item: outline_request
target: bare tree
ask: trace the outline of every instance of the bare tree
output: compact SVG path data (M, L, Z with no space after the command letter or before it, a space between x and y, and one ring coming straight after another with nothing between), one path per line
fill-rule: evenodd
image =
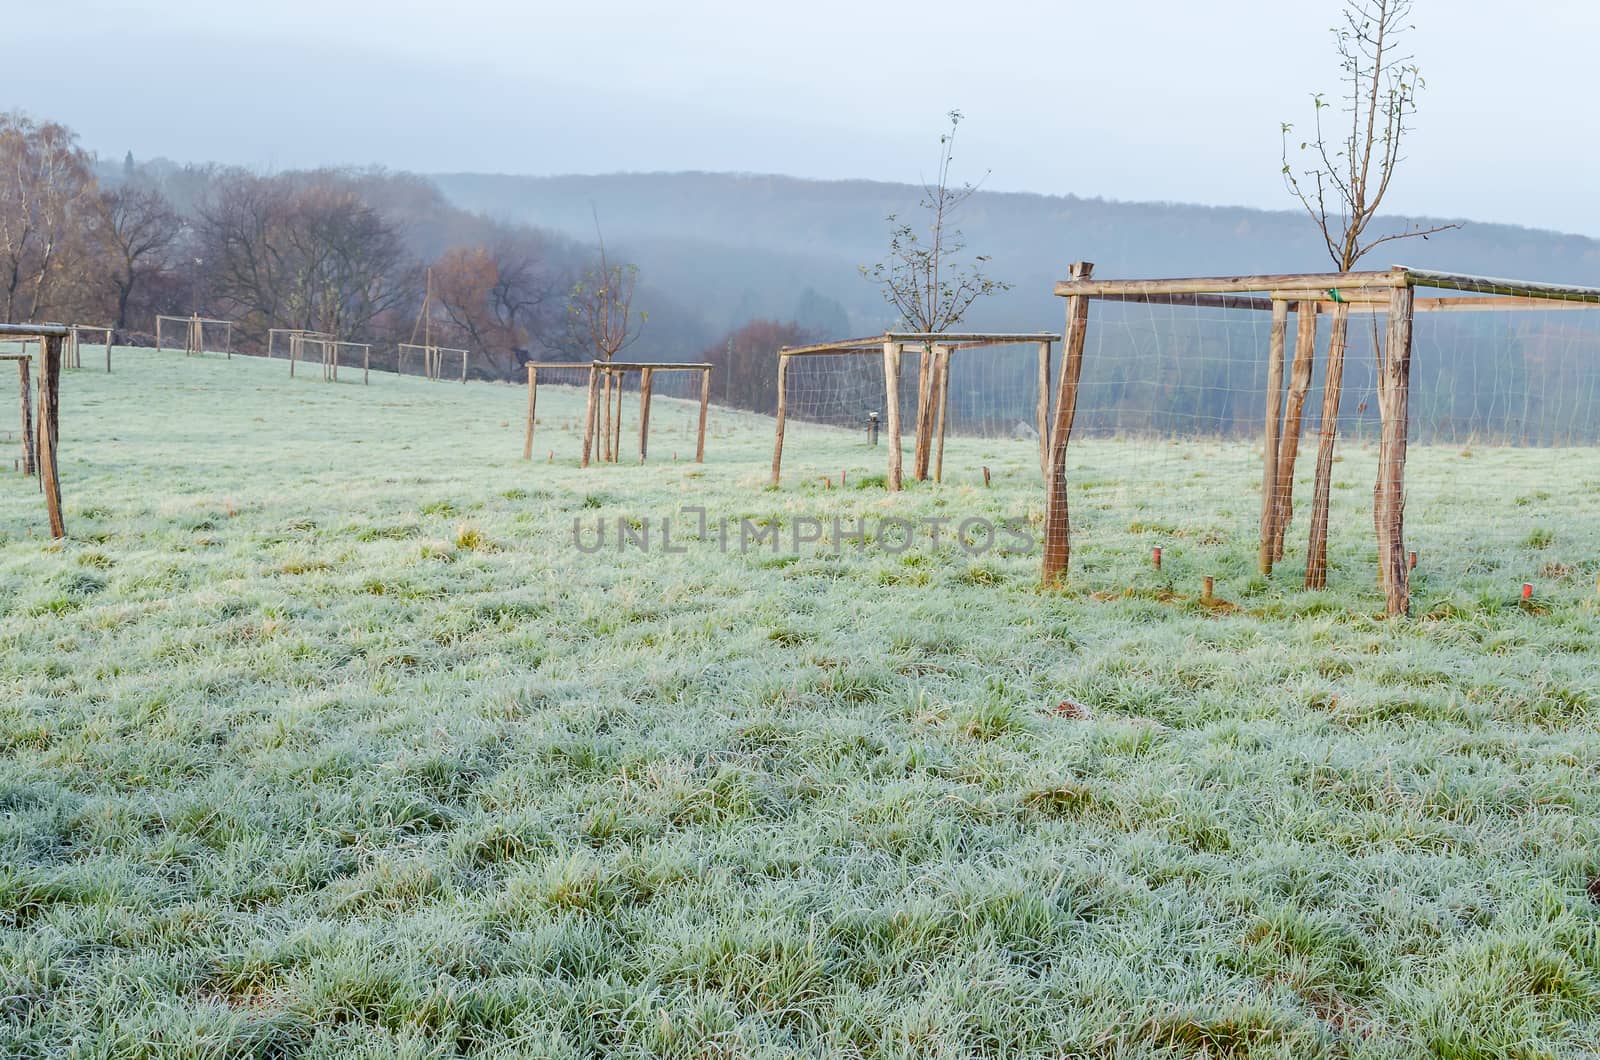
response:
M67 317L80 307L76 303L93 292L86 273L94 258L87 248L95 219L93 203L96 188L86 157L71 131L54 123L38 124L19 114L0 114L0 321L40 320L47 316Z
M1293 123L1282 123L1283 174L1286 184L1318 226L1337 271L1350 271L1364 256L1379 245L1401 239L1428 236L1460 225L1414 225L1367 240L1366 231L1377 214L1402 159L1402 145L1416 110L1417 92L1425 85L1413 55L1404 47L1403 36L1410 30L1411 0L1344 0L1343 24L1334 30L1344 85L1343 93L1349 128L1342 137L1325 130L1323 112L1334 107L1321 92L1313 96L1314 137L1299 143L1299 152L1310 156L1310 163L1297 174L1290 157Z
M184 224L162 193L153 188L125 185L101 195L103 222L100 229L106 252L109 283L116 298L112 326L118 330L127 327L130 302L135 292L166 270L169 256L180 237Z
M447 251L433 266L435 295L449 325L468 346L481 354L495 376L514 378L517 352L549 329L548 313L555 300L557 282L540 264L534 239L503 239L490 246L462 246Z
M576 345L593 350L594 359L610 363L620 351L637 340L648 315L642 310L636 314L632 307L638 272L633 264L612 264L609 260L596 213L596 223L599 257L598 264L587 269L573 286L568 303L569 325ZM607 372L603 379L600 431L600 454L603 461L614 459L612 422L613 386L612 374ZM620 379L616 383L617 418L621 416Z
M1312 138L1299 142L1299 153L1309 160L1298 172L1290 157L1293 124L1282 124L1282 173L1288 190L1297 198L1317 226L1337 271L1347 272L1376 247L1393 241L1430 235L1459 226L1414 224L1373 236L1367 235L1403 159L1403 145L1423 82L1414 57L1404 44L1412 8L1412 0L1343 0L1342 23L1334 31L1344 86L1341 91L1349 125L1341 135L1325 127L1324 112L1335 106L1322 94L1313 95L1314 127ZM1349 316L1348 304L1338 303L1332 313L1305 579L1306 588L1320 588L1326 585L1328 511ZM1286 433L1280 463L1276 520L1279 526L1274 552L1281 556L1282 531L1290 517L1294 445Z
M941 135L939 159L934 181L924 183L924 196L919 206L925 212L927 229L924 234L892 213L887 219L892 227L887 260L871 266L860 266L861 274L879 286L883 296L909 330L931 333L945 331L958 323L977 299L1006 291L1011 285L984 275L983 266L991 259L977 254L968 262L964 260L966 245L963 235L953 222L959 207L979 189L972 182L952 187L950 180L957 129L963 117L959 110L948 111L949 129Z
M265 178L240 175L218 181L214 199L201 210L198 227L210 294L239 319L241 331L254 342L263 342L269 326L290 326L325 332L341 339L370 336L380 321L394 315L413 298L417 285L416 269L397 226L360 198L348 179L337 173L314 173L301 176Z
M636 341L647 318L645 311L634 312L632 306L639 269L634 264L611 264L597 220L598 263L585 270L572 288L568 303L569 325L578 344L592 350L596 359L609 362L622 350Z

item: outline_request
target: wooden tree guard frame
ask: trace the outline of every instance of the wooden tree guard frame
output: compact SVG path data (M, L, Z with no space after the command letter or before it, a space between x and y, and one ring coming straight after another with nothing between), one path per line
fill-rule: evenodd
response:
M89 332L97 333L103 341L106 369L108 375L112 369L112 355L113 329L109 327L89 325L75 324L70 326L70 334L64 346L63 355L63 366L78 369L82 367L81 356L81 343L82 333Z
M638 373L640 378L638 462L647 462L649 427L654 377L656 372L699 372L701 377L695 462L704 463L706 429L713 364L704 362L624 362L595 360L588 362L526 362L528 400L524 437L523 460L531 460L536 422L538 374L539 370L587 370L586 401L580 467L589 467L592 454L602 462L619 462L622 416L622 380L628 373ZM597 408L602 401L606 406L604 416L597 414ZM605 434L604 438L597 438L597 429Z
M289 331L289 353L290 377L294 376L296 363L305 355L307 347L315 347L321 363L323 381L338 382L341 348L360 352L363 371L362 384L368 386L370 374L370 344L348 342L309 332Z
M157 315L155 319L156 323L156 336L158 353L168 348L163 335L163 325L183 324L184 343L183 348L187 356L194 356L203 353L203 325L219 325L225 327L224 340L224 351L228 359L231 359L231 341L233 321L200 317L196 314L186 317Z
M1065 476L1065 459L1074 417L1091 299L1270 312L1260 534L1257 564L1266 575L1283 555L1283 539L1292 512L1291 491L1305 398L1310 386L1319 314L1332 319L1322 424L1319 437L1317 481L1305 584L1316 589L1326 585L1326 471L1333 459L1346 328L1350 315L1381 314L1387 317L1386 339L1378 353L1378 400L1381 422L1374 507L1381 584L1390 616L1410 613L1410 586L1404 532L1405 482L1413 321L1417 312L1466 312L1600 308L1600 288L1483 277L1398 266L1386 271L1095 281L1090 263L1073 263L1067 280L1055 284L1055 294L1067 300L1067 332L1049 444L1042 581L1049 586L1065 577L1070 557L1070 523ZM1292 309L1298 320L1292 369L1286 373L1287 317ZM1442 297L1417 298L1418 287L1463 293Z
M412 351L419 351L422 355L425 378L436 381L442 378L444 354L451 354L460 356L459 381L463 384L467 383L468 373L469 350L459 349L426 344L400 343L397 347L396 374L403 374L408 353Z
M0 324L0 338L36 339L40 344L37 412L30 423L29 381L31 356L24 354L7 356L1 359L15 360L20 366L24 459L32 458L45 500L51 536L58 539L65 536L58 468L59 402L59 384L64 348L71 336L71 328L63 325ZM28 450L30 439L33 444L31 455Z
M901 407L899 397L902 359L908 349L918 355L918 382L913 454L913 477L920 482L930 477L941 483L948 414L949 368L953 352L1010 345L1037 346L1039 385L1036 418L1042 474L1046 467L1052 349L1062 336L1051 333L953 332L945 333L887 332L883 335L783 348L778 351L777 380L778 397L771 485L779 485L787 421L787 386L789 363L791 357L820 356L881 356L883 360L888 468L886 479L889 492L902 490L904 474Z

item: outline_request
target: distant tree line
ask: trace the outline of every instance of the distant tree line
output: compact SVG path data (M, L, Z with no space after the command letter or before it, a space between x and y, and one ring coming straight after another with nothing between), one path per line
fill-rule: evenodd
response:
M0 320L109 324L125 344L150 342L156 315L201 315L234 320L237 346L245 352L263 352L271 328L299 328L374 345L374 365L387 364L397 343L431 341L471 350L474 375L513 380L525 359L584 360L596 355L596 333L584 323L618 315L610 300L625 276L631 302L637 266L604 259L597 247L526 225L500 222L451 206L432 183L420 177L369 170L330 169L263 175L234 167L136 163L130 152L120 166L100 163L81 148L71 129L18 114L0 114ZM678 359L702 349L709 337L696 316L641 285L627 334L642 359ZM807 291L806 311L843 318L838 306ZM741 355L770 366L772 353L738 341ZM729 378L763 374L745 366L729 370Z

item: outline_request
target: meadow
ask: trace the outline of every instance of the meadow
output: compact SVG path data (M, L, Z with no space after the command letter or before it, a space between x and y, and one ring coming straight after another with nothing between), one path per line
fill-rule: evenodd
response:
M1352 439L1337 467L1329 591L1300 590L1304 511L1276 576L1254 572L1259 455L1249 443L1074 442L1070 464L1076 540L1070 586L1041 591L1036 548L968 550L923 536L903 547L726 547L686 509L787 535L800 520L982 517L1036 527L1043 505L1033 441L952 438L943 482L885 494L881 454L855 432L791 424L782 488L770 490L771 420L713 408L706 463L692 464L691 406L657 397L650 463L577 468L577 391L541 386L534 461L521 461L524 391L506 385L289 379L284 362L127 350L62 380L62 478L69 538L51 543L34 481L0 473L0 1054L23 1056L1580 1056L1600 1052L1600 836L1600 460L1592 449L1414 448L1407 534L1420 555L1411 619L1382 619L1371 531L1372 450ZM672 518L672 548L615 547L618 519L635 533ZM1217 577L1217 601L1198 600L1201 575ZM586 551L604 518L611 545Z

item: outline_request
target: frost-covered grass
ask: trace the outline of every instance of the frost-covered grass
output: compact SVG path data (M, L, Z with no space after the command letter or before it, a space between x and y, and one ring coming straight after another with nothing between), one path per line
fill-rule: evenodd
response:
M0 475L0 1054L166 1055L1209 1055L1580 1055L1600 1050L1600 909L1584 892L1599 870L1600 460L1593 451L1414 450L1410 542L1422 552L1413 620L1383 621L1371 563L1371 453L1353 443L1338 468L1331 591L1298 590L1303 513L1288 562L1271 582L1253 575L1258 464L1251 446L1074 444L1074 587L1040 593L1036 554L969 556L924 542L902 553L724 552L680 521L679 554L577 550L571 521L659 519L684 504L759 524L863 515L1039 517L1036 451L1031 442L952 440L945 482L889 498L873 482L882 460L853 433L793 428L782 490L766 491L770 421L714 412L708 463L693 466L688 407L658 400L650 465L575 468L576 396L542 388L535 462L521 462L521 390L380 378L370 387L287 379L282 363L123 352L115 376L76 371L65 378L62 453L70 540L50 545L32 481ZM1221 607L1196 601L1202 573L1216 574ZM1514 602L1521 581L1536 583L1533 607Z

